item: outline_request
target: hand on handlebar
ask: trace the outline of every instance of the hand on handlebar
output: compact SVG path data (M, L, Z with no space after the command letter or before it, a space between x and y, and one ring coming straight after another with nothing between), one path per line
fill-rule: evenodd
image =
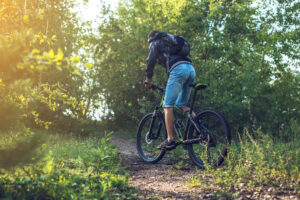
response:
M144 81L144 84L146 88L150 89L152 86L152 82L150 81L146 81L148 80Z

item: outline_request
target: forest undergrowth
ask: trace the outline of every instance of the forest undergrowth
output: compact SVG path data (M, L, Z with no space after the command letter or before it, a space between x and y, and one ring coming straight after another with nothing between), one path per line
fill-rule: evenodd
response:
M238 138L232 141L225 163L217 168L213 168L209 166L200 174L198 174L187 180L186 185L192 187L215 187L216 185L220 188L222 192L231 194L231 197L237 197L243 192L243 188L247 187L249 191L252 190L258 194L260 191L265 190L272 191L279 195L283 193L287 193L291 192L299 196L300 194L300 176L299 172L300 160L300 150L299 137L292 135L288 141L284 141L270 137L259 130L255 131L255 134L250 134L245 128L242 134L238 134ZM180 155L179 151L173 153ZM207 180L209 180L208 184L207 186Z
M94 136L86 138L75 138L68 136L57 135L55 136L48 136L47 142L36 150L37 152L36 157L37 161L33 161L29 164L20 164L12 168L0 170L0 198L11 199L133 199L134 189L128 185L129 178L128 174L120 168L120 161L119 150L108 143L110 136L101 137L99 136ZM1 137L0 144L1 148L7 147L7 138Z

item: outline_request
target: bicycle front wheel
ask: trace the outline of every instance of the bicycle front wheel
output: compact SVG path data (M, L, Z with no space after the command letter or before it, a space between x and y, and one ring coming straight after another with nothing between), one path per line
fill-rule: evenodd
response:
M201 132L200 133L196 131L195 127L192 124L188 133L188 139L199 139L199 141L188 145L189 156L196 165L201 168L205 168L205 165L217 166L221 165L225 158L228 152L229 146L231 142L230 128L228 123L226 119L218 112L214 110L206 110L199 113L195 118L195 120Z
M163 142L167 137L167 135L164 121L162 115L158 113L155 117L153 117L153 113L149 113L142 119L139 125L136 138L137 140L137 150L140 157L146 162L151 163L155 163L159 161L163 156L166 153L164 152L166 151L157 149L157 146ZM152 123L152 129L150 134L150 129Z

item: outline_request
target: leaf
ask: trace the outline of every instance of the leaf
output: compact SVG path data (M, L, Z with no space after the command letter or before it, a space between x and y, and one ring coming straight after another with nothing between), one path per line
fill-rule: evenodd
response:
M76 57L72 57L72 62L75 64L79 62L80 60L79 56L74 56Z
M33 54L37 54L40 53L40 50L36 49L33 49L32 52Z
M44 66L39 65L36 67L38 71L43 71L44 70ZM32 64L31 66L33 66Z
M52 59L55 57L54 52L52 49L49 51L49 58Z
M56 35L53 35L51 39L54 40L56 39Z
M63 51L59 48L58 50L58 54L56 56L56 60L59 61L63 60L64 55Z
M24 15L23 18L23 20L25 24L29 24L29 16L28 15Z
M27 176L24 180L27 182L30 182L32 180L28 177Z
M93 65L92 63L88 63L87 65L86 63L86 68L90 68L94 66Z

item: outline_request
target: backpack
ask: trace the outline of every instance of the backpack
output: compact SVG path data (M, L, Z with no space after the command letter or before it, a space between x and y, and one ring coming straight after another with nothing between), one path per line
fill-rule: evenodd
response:
M180 35L176 35L178 36L175 36L177 43L176 47L174 49L175 52L172 54L170 55L180 55L178 56L188 57L190 53L190 45L186 39L182 36Z
M149 43L150 43L155 40L161 40L165 44L163 50L162 50L164 54L169 55L176 55L185 57L189 56L190 52L190 46L187 40L181 35L175 35L177 36L167 33L163 32L159 32L153 36L149 41Z

